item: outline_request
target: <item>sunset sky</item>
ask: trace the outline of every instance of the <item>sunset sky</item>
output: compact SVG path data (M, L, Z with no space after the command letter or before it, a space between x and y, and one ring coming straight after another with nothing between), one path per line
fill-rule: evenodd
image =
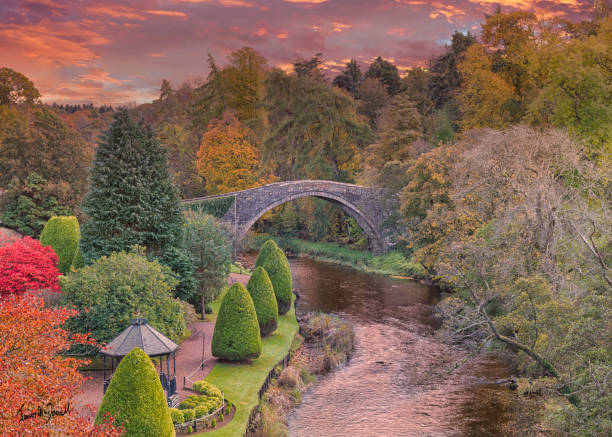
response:
M219 64L224 64L227 53L244 46L253 47L267 58L270 66L289 68L292 61L322 52L329 72L338 71L352 56L364 66L379 55L397 64L403 74L408 67L424 64L429 57L440 53L454 30L477 33L484 16L500 4L504 13L517 8L533 11L542 17L560 16L575 20L588 19L593 0L301 0L160 0L156 1L60 0L0 0L0 64L24 73L33 80L47 102L109 103L146 102L157 97L161 78L168 78L175 87L186 81L205 77L207 73L206 54L210 52Z

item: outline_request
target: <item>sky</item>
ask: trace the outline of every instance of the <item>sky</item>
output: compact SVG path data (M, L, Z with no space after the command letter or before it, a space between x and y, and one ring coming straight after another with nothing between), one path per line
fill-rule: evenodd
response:
M403 74L408 68L426 64L428 59L441 53L454 31L478 33L485 14L493 12L499 4L505 13L518 9L529 10L544 18L561 17L578 21L589 18L593 0L179 0L0 0L0 67L9 67L24 74L34 81L45 102L110 104L145 103L158 97L161 80L166 77L176 88L183 83L202 81L208 73L206 57L209 52L221 66L230 52L245 46L252 47L266 57L269 66L288 70L296 59L307 59L321 52L330 78L351 58L357 59L364 71L373 59L380 56L395 63Z

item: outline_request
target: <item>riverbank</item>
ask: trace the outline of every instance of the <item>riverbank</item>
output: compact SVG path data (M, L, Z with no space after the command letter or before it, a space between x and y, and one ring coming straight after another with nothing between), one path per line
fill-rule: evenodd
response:
M253 240L254 245L257 249L268 239L272 239L289 254L296 256L306 256L312 259L348 266L364 272L399 277L403 279L409 279L433 283L432 279L418 262L408 258L399 251L392 251L388 253L376 255L367 251L357 250L339 246L335 243L321 242L312 242L295 238L280 238L267 235L257 235Z
M207 377L206 380L224 392L225 397L237 408L232 422L220 429L195 435L211 437L234 437L244 435L251 412L259 403L258 393L269 373L277 363L287 355L298 329L294 305L286 315L279 317L278 326L275 332L271 335L262 339L263 350L261 356L249 364L239 364L223 362L217 362ZM228 289L227 287L216 300L211 303L214 315L218 314L222 299Z
M289 417L300 405L303 393L316 384L318 378L347 363L354 351L355 334L352 325L338 317L321 313L309 313L300 318L300 334L296 335L292 349L292 359L288 366L283 369L275 369L273 382L263 396L256 412L249 424L246 435L248 437L267 436L283 437L289 435L287 423Z

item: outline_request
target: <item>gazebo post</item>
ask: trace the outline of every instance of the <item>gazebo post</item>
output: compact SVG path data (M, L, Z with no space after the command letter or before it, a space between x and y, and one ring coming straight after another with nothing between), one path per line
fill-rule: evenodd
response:
M168 371L167 380L167 397L171 396L170 395L170 380L169 363L169 355L167 355L167 373Z

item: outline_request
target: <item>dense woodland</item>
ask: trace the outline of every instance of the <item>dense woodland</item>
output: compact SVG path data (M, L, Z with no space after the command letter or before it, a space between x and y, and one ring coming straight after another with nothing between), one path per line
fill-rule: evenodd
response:
M516 352L519 372L538 379L550 397L542 421L574 435L612 435L611 396L612 349L609 332L612 327L612 22L607 9L600 9L591 21L579 23L540 19L528 12L497 13L484 19L480 36L455 32L443 54L405 73L379 56L363 71L353 59L337 77L327 76L322 53L296 62L292 73L268 66L265 57L247 47L235 51L221 63L209 56L207 78L178 86L163 80L158 100L128 109L131 118L143 122L167 152L171 177L181 198L234 191L276 181L303 179L324 179L384 187L400 196L401 210L396 225L402 231L397 250L419 268L411 273L429 277L456 292L440 305L445 315L445 334L476 350L496 344ZM2 224L37 239L46 221L54 215L76 215L88 227L96 226L94 216L88 224L88 179L101 134L109 129L117 110L108 106L42 104L34 83L19 73L5 67L0 70L0 187L3 191ZM352 218L322 200L302 199L271 210L256 225L256 230L367 249L367 238Z

